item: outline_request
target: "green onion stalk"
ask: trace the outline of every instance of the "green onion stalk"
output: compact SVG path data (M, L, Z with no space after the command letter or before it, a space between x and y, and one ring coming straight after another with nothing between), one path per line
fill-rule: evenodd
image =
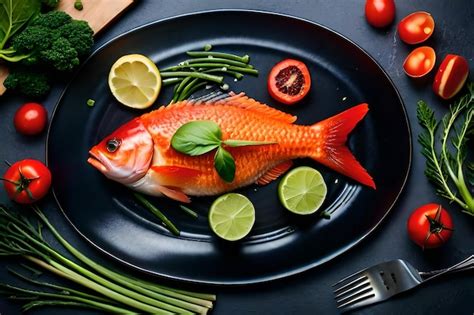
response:
M81 307L99 310L110 313L129 314L206 314L213 306L216 296L211 294L184 291L160 285L123 274L103 266L84 255L64 239L44 214L37 205L32 205L33 211L39 219L35 225L25 217L14 212L0 205L0 256L20 256L35 265L56 275L69 280L83 287L87 291L80 291L65 287L33 280L15 271L10 271L15 275L23 280L49 289L49 291L39 291L0 283L0 293L7 294L10 298L30 301L22 307L26 310L36 307L54 305L58 306ZM43 235L43 225L53 235L66 250L76 258L78 262L68 258L48 244Z

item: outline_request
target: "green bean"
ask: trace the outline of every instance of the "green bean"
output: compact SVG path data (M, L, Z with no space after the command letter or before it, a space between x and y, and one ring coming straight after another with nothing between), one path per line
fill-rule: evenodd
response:
M228 69L228 70L232 70L237 72L246 73L254 75L258 75L258 70L254 69L244 68L240 67L232 66L228 64L214 63L199 63L201 64L183 65L167 68L166 71L170 70L172 71L181 69L186 68L192 68L196 67L207 68L211 68L224 67ZM173 72L168 72L170 73L169 77L171 77ZM163 77L163 72L162 75Z
M178 92L177 94L179 95L177 99L179 101L186 99L186 97L185 97L188 93L191 88L198 82L201 80L199 78L195 78L190 82L186 86L181 92L181 93Z
M188 96L192 96L191 95L202 87L206 85L207 84L209 83L205 81L203 82L201 82L197 84L192 88L188 91L188 94L183 96L183 99L186 99L190 97Z
M194 78L190 77L186 77L178 86L175 92L175 93L180 94L183 89L188 83L190 81Z
M211 69L204 71L206 73L213 73L220 72L228 74L233 76L237 79L239 80L243 78L244 76L243 74L233 71L228 70L224 67L221 68Z
M181 65L193 64L198 63L209 63L207 62L216 63L222 63L239 67L248 68L254 69L252 68L255 68L251 65L241 62L223 58L207 57L209 58L199 58L189 59L179 63L178 66Z
M204 73L188 71L179 71L175 72L163 72L161 73L161 77L165 78L184 77L189 77L198 78L220 84L222 84L224 78L221 76L217 76L211 75ZM246 69L249 70L254 70L252 69Z
M167 78L169 79L162 80L162 85L165 86L171 85L183 81L183 78Z
M239 61L244 63L248 63L250 59L251 58L247 55L242 56L237 56L237 55L219 52L201 51L189 51L186 53L190 56L195 57L206 57L210 56L219 58L223 58L233 60Z

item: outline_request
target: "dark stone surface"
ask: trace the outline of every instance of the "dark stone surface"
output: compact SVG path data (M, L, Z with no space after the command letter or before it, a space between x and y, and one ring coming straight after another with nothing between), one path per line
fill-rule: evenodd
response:
M399 258L405 259L421 270L431 270L451 265L474 253L474 220L459 211L458 207L451 205L437 197L423 175L424 161L415 138L421 130L416 121L416 102L423 98L440 114L447 112L447 104L436 98L431 90L432 73L424 82L415 82L403 74L402 64L411 47L401 42L396 33L396 23L385 30L375 30L366 23L364 16L364 1L263 1L259 2L247 0L233 1L212 0L204 1L144 1L138 1L134 7L97 38L97 47L117 35L148 22L185 13L221 8L236 8L255 9L283 13L308 19L334 29L354 41L372 55L383 67L394 81L405 103L412 127L414 146L411 175L404 192L392 212L375 232L355 248L328 263L299 275L266 284L229 288L210 288L219 295L214 314L338 314L331 291L330 285L345 275L384 260ZM470 272L435 281L425 287L398 297L384 303L353 312L355 314L474 314L474 273ZM397 1L397 22L407 14L419 10L429 11L434 17L436 22L435 34L426 44L435 48L438 56L438 65L447 53L460 54L467 58L473 70L474 7L470 0L434 1ZM451 212L456 230L451 240L441 249L423 252L407 238L405 225L410 212L418 206L428 202L442 202ZM0 160L14 161L29 157L44 159L45 134L34 138L26 138L16 133L12 124L12 118L17 107L28 99L15 96L2 96L0 100L0 137L1 141ZM107 265L121 269L122 267L100 255L81 239L56 209L52 200L46 200L47 213L51 220L74 246ZM53 91L43 102L50 114L64 86L57 83ZM1 298L0 303L0 314L20 314L19 306ZM32 314L95 314L83 311L43 309ZM0 281L11 281L11 277L1 268ZM1 266L15 264L15 259L1 259ZM0 192L0 202L9 204L3 188ZM209 288L196 286L192 289L205 290ZM4 172L7 167L1 166L0 172ZM159 280L172 285L177 283ZM226 25L215 25L222 28Z

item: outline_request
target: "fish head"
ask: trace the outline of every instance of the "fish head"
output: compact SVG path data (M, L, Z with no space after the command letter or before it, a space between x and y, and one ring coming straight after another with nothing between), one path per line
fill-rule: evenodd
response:
M153 156L153 141L150 134L140 120L137 118L123 125L106 137L89 151L90 156L87 161L101 172L108 178L126 185L135 182L144 176L150 167Z

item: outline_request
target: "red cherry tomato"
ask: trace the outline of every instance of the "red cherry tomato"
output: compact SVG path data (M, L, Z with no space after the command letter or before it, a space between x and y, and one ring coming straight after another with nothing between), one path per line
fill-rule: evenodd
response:
M404 62L403 67L406 74L411 77L421 77L429 73L433 68L435 64L436 60L436 55L434 49L430 47L426 46L422 46L415 49L408 55Z
M435 23L433 17L427 12L419 11L411 14L407 16L400 21L398 25L398 32L401 40L408 44L416 44L421 43L425 41L431 36L434 31Z
M14 119L14 125L17 131L22 134L27 135L37 135L43 131L47 123L47 112L45 108L40 104L36 103L26 103L19 108L15 114Z
M9 197L13 200L21 204L30 204L44 197L48 192L51 185L51 174L48 168L41 161L30 159L26 159L17 162L8 168L2 179L4 182L4 187Z
M411 240L423 248L435 248L440 246L446 242L451 237L453 230L453 223L451 217L447 211L438 204L430 203L417 208L409 217L407 224L408 233Z
M464 84L468 76L469 72L469 66L467 60L461 56L458 55L448 54L443 61L440 66L434 80L433 87L433 91L439 96L444 99L449 99L456 95L460 91Z
M395 4L393 0L367 0L365 6L365 15L368 23L373 26L380 28L385 27L392 23L394 19L395 15Z
M311 86L311 79L309 71L305 64L301 61L290 59L286 59L276 64L270 72L267 82L268 93L276 100L287 105L291 105L299 101L307 95Z

